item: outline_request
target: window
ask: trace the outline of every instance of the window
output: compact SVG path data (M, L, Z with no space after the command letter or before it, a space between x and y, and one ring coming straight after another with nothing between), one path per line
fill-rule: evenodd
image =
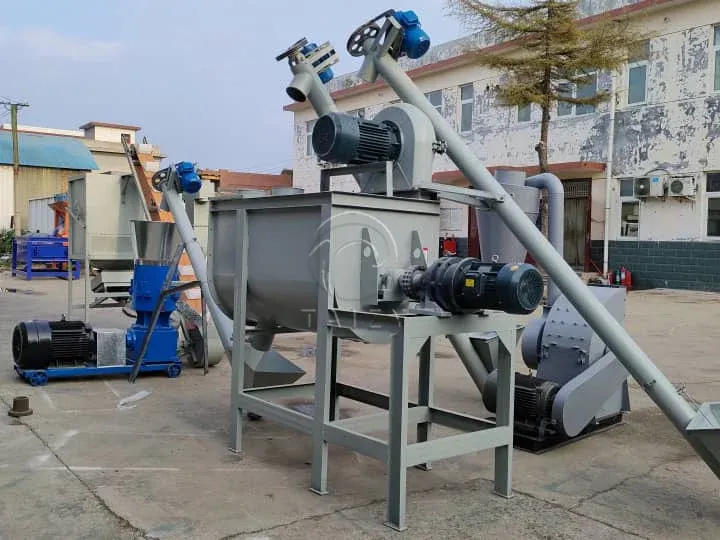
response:
M620 197L634 197L634 179L632 178L620 179Z
M720 91L720 25L714 27L714 90Z
M364 119L365 117L365 110L364 108L360 108L358 109L347 111L346 115L347 114L359 118Z
M460 87L460 132L471 132L473 124L474 102L474 89L472 84L468 84Z
M531 119L531 104L527 104L522 106L518 106L518 122L529 122Z
M131 143L131 135L127 133L122 133L121 136L121 142L123 142L129 144Z
M624 178L619 180L620 186L621 215L620 232L620 238L629 238L638 237L639 229L639 214L640 206L639 202L634 196L634 178Z
M440 114L442 114L442 90L437 90L425 94L425 96Z
M638 237L639 219L639 202L635 201L630 201L628 202L622 202L621 207L621 237Z
M306 130L307 134L306 137L306 156L314 156L314 150L312 144L312 135L314 127L316 120L312 120L307 122L306 123Z
M557 114L559 117L564 116L571 115L573 111L573 104L565 102L558 101L557 106ZM573 85L567 82L561 83L558 87L558 94L561 96L573 97Z
M558 85L558 93L562 96L581 98L590 98L597 94L597 74L588 74L586 81L578 86L569 82L565 82ZM591 114L596 111L595 105L588 105L576 104L558 101L557 108L557 112L558 116L566 116L574 114L578 115Z
M647 96L647 77L649 53L649 41L645 40L634 47L630 52L628 60L628 104L632 104L645 103Z
M712 173L707 173L706 188L708 206L707 217L707 237L713 237L720 238L720 172L714 172Z
M597 93L597 74L590 74L585 82L577 86L576 93L577 98L581 99L594 97ZM579 103L576 107L575 115L593 114L596 110L595 105L587 104L585 105Z

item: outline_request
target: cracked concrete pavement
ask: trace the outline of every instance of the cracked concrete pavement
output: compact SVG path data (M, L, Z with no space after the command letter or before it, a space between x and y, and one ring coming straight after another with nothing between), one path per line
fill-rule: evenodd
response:
M176 380L147 375L131 386L124 378L57 381L36 389L18 380L11 367L10 336L16 321L33 318L58 318L65 309L66 282L59 280L20 281L0 273L0 287L17 287L20 292L0 295L0 409L0 538L191 538L196 539L397 538L401 536L384 526L386 475L381 463L339 447L330 447L329 494L322 498L309 492L310 438L265 421L247 423L242 456L227 451L228 427L229 365L225 361L205 375L189 368ZM720 524L720 483L633 381L631 388L632 413L616 428L542 455L514 454L514 497L509 501L492 495L492 453L484 452L434 463L432 471L408 470L408 534L415 538L717 538ZM720 400L720 367L716 355L719 339L720 295L673 291L648 291L629 294L627 325L629 331L669 378L696 401ZM474 414L482 414L481 398L450 347L442 341L438 348L436 396L440 406ZM386 392L388 383L387 349L381 346L346 344L339 378ZM302 354L312 335L294 335L278 338L278 349L313 374L311 360ZM127 327L128 319L117 310L93 310L90 321L97 327ZM17 421L4 414L16 395L29 395L34 414ZM121 399L146 391L146 397L120 408ZM341 401L344 415L362 410L355 402Z

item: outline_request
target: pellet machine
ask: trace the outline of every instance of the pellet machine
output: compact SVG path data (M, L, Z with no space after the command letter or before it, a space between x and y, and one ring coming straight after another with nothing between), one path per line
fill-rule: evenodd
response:
M21 322L14 329L12 339L14 367L17 374L34 386L43 385L52 379L154 372L164 372L170 377L177 377L182 372L182 363L178 357L178 329L169 319L176 308L180 287L172 287L177 277L177 265L172 262L181 245L174 224L148 221L131 221L131 228L133 232L134 266L130 288L131 305L136 314L136 319L129 329L108 329L94 328L86 322L61 319L56 321L37 320Z

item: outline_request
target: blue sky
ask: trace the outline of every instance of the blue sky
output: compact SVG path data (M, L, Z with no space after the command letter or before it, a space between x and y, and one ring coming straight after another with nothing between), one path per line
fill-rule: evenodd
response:
M4 4L0 27L0 46L4 52L0 57L0 96L29 101L30 107L21 111L20 124L73 129L90 120L140 125L149 141L160 146L171 160L189 159L198 162L201 167L268 172L291 166L292 113L281 110L288 101L284 89L291 76L287 64L275 62L274 57L303 36L320 43L329 39L340 53L340 63L334 67L337 74L355 70L359 63L345 52L346 39L357 26L388 8L415 10L435 44L457 38L461 32L459 24L444 13L442 0L419 0L407 2L320 0L301 2L262 0L131 0L120 2L89 0L27 0Z

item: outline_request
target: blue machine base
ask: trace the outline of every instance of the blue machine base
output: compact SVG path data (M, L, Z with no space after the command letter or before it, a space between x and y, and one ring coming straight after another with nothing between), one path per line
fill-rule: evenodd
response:
M129 374L133 368L133 364L128 364L124 365L101 367L94 366L50 368L46 370L24 370L14 364L14 368L17 374L33 386L43 386L51 379L61 379L91 377L109 375ZM140 369L140 373L161 372L165 372L169 378L174 378L179 376L182 371L182 362L169 362L167 363L153 363L143 364Z

